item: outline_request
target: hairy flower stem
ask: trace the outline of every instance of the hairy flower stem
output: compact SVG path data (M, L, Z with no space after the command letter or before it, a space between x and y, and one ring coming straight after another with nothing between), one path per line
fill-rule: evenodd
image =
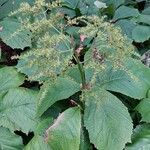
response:
M82 84L83 89L86 85L86 82L85 73L83 65L80 61L76 53L75 56L78 67L81 77L82 83Z

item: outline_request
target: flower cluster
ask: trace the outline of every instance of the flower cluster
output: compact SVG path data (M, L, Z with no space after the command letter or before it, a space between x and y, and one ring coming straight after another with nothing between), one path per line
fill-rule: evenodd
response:
M12 15L16 15L19 14L18 18L21 22L24 28L28 29L31 32L32 36L32 48L26 52L22 54L19 58L18 64L17 66L20 71L28 75L29 80L35 80L42 81L50 77L50 78L54 78L64 70L66 69L66 68L69 64L70 59L72 59L73 51L73 50L70 45L70 37L64 34L63 31L63 26L64 21L62 17L64 16L58 12L49 14L48 15L47 10L55 9L59 6L60 2L56 1L52 3L46 3L45 0L37 0L33 6L30 5L26 3L22 3L20 7L20 9L15 12L12 13Z
M111 63L113 69L122 69L128 73L128 74L132 74L124 67L123 62L126 57L131 56L132 52L134 51L134 47L132 45L130 40L124 35L122 33L120 29L112 24L104 21L105 17L101 18L97 16L91 16L81 20L86 22L87 26L80 29L79 33L83 35L86 35L86 37L92 38L92 43L88 51L85 56L85 68L89 68L93 69L93 77L92 82L94 82L97 74L100 72L104 71L104 69L108 69L106 67L108 62Z
M61 7L61 1L55 1L52 3L46 3L45 0L37 0L33 6L26 3L22 4L19 10L11 14L19 13L19 16L29 16L27 17L19 17L21 21L25 28L31 31L32 35L32 43L33 47L26 53L21 55L19 60L18 67L20 71L28 75L30 80L42 80L48 77L55 77L66 69L69 65L69 63L73 56L75 52L79 53L78 56L80 56L81 51L84 52L84 41L91 39L90 45L84 57L84 67L85 69L89 68L93 70L93 75L92 82L95 82L96 77L98 73L104 71L107 62L111 62L112 68L116 69L120 68L128 71L123 65L122 62L126 56L130 56L134 49L127 37L122 35L121 30L110 23L105 21L105 17L91 16L83 16L76 18L72 19L59 12L57 8ZM84 27L80 27L79 33L80 37L84 37L84 39L77 50L73 50L76 48L71 43L71 37L67 36L64 31L67 26L79 25L82 22L83 25L84 23ZM52 9L56 9L56 11L52 11L52 13L47 13L47 11Z

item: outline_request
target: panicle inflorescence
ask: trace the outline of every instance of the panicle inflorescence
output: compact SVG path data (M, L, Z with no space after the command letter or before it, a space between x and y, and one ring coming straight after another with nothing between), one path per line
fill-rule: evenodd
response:
M69 64L70 59L72 59L73 51L71 48L70 43L70 37L65 35L62 28L63 26L63 21L61 21L63 16L58 12L58 13L55 11L49 14L47 14L47 10L55 9L59 6L61 1L55 1L52 3L46 3L45 0L37 0L34 5L30 5L27 3L22 3L19 9L11 14L12 15L18 15L17 17L21 22L23 26L23 28L28 29L32 34L32 48L28 51L24 53L19 57L18 68L20 71L28 75L29 80L37 80L41 81L45 80L46 77L54 78L65 69Z
M113 70L114 69L121 69L125 71L129 74L131 74L128 69L124 67L123 62L126 57L131 55L134 49L132 45L130 40L124 35L124 37L120 29L112 24L104 21L105 17L100 18L97 16L89 16L91 17L86 17L87 22L83 19L81 20L86 22L86 27L81 28L79 31L80 34L85 35L88 39L88 37L92 38L92 44L89 50L85 55L85 68L89 68L93 69L93 77L91 83L95 82L96 78L96 75L100 72L104 71L106 68L107 70L106 65L107 66L105 62L111 62Z
M61 0L57 0L53 2L45 2L45 0L37 0L34 5L30 5L27 3L22 3L19 9L11 14L12 15L19 14L18 18L26 29L30 30L32 34L32 43L33 47L29 50L31 51L25 53L20 56L20 60L19 67L20 71L27 74L31 80L40 80L44 77L56 77L60 73L64 71L69 65L69 63L73 56L75 51L73 45L71 45L71 39L69 36L65 35L63 31L66 26L70 26L83 24L79 31L79 34L85 37L91 39L91 45L89 49L86 53L84 57L84 69L91 68L93 71L93 77L91 82L94 83L96 79L97 74L105 70L107 66L105 62L111 62L113 69L123 69L127 72L122 63L125 57L130 55L134 49L127 37L122 35L121 30L110 23L105 21L105 17L91 16L83 16L71 19L63 14L61 14L57 11L51 11L47 14L47 10L53 10L61 7L62 2ZM21 71L23 70L27 70L27 68L34 71ZM84 47L81 48L84 49Z
M47 10L56 8L60 7L61 3L61 1L59 0L57 0L53 2L47 2L44 0L36 0L34 4L34 5L31 6L29 3L25 2L24 2L20 4L20 8L17 10L12 12L9 16L20 15L20 14L24 16L25 15L29 15L36 16L42 13Z

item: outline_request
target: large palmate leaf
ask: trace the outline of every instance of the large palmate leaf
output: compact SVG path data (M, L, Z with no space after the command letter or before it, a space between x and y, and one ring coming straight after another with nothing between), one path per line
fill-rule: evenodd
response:
M12 48L17 48L24 49L26 47L31 47L31 34L28 30L24 29L22 25L20 25L22 24L13 20L7 19L5 20L1 22L0 21L0 26L2 29L2 31L0 33L0 37L4 43L5 43Z
M22 140L21 137L18 136L12 133L7 129L3 127L0 127L0 150L22 150L23 146L22 144Z
M86 92L84 97L85 103L85 111L84 120L85 126L87 129L89 133L90 140L95 146L98 150L111 150L109 149L118 150L122 150L127 142L130 142L130 138L132 133L132 121L128 112L127 108L122 104L120 100L108 92L99 88L95 88L90 92Z
M147 68L142 64L138 62L133 62L135 61L131 59L131 60L126 61L126 66L124 66L126 69L126 71L122 70L117 70L110 67L104 72L98 75L97 82L98 86L107 90L118 92L136 99L140 99L145 98L148 90L150 86L149 84L150 78L150 70ZM145 81L143 83L143 79L142 79L143 77Z
M54 123L54 124L47 129L46 134L46 141L47 141L49 145L52 150L79 150L80 140L81 121L81 118L80 109L77 107L72 108L68 109L61 114L60 115Z
M136 9L125 6L120 6L122 7L119 7L116 11L113 19L117 20L120 19L132 17L137 17L139 14L138 10Z
M146 98L144 99L140 102L136 108L136 110L140 113L142 117L142 121L149 122L150 124L150 98Z
M150 124L145 124L137 126L135 130L134 129L134 133L132 137L132 144L128 145L126 149L124 150L149 150L150 148Z
M38 92L27 89L21 88L13 88L15 89L10 89L8 92L0 102L0 125L8 128L11 130L21 130L26 133L33 130L36 124L35 113L36 115L36 101L37 93Z
M46 82L42 87L38 97L39 97L38 104L38 110L37 114L40 116L41 115L52 105L56 102L60 100L61 100L65 99L69 97L80 90L80 84L68 78L59 78L61 77L57 78L54 82L50 81L51 82Z
M132 38L135 40L133 41L139 42L143 42L149 39L150 37L150 26L139 25L137 26L136 26L132 32Z

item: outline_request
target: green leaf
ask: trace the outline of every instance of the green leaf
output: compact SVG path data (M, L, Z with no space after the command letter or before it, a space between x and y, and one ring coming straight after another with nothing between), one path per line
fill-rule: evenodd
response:
M150 123L150 98L146 98L144 99L140 102L136 108L136 109L142 116L142 121L144 121Z
M122 70L117 70L112 68L110 64L109 67L107 67L106 71L99 74L97 80L97 84L98 86L107 90L108 90L121 93L130 97L137 99L141 99L146 97L147 91L149 89L150 85L148 84L150 80L150 70L140 63L131 59L123 62L127 64L123 64L126 71ZM143 79L144 77L145 81L143 83Z
M44 140L45 139L41 136L37 135L33 137L31 141L26 145L28 146L25 146L24 150L52 150L49 146Z
M79 2L79 0L62 0L63 3L68 7L74 9L76 8Z
M69 76L70 77L75 81L78 83L82 83L82 81L81 77L80 72L77 66L73 67L72 67L68 69L65 73L65 76Z
M22 25L20 25L22 24L13 20L7 19L1 22L0 23L0 27L2 27L2 31L0 33L0 37L4 43L11 47L12 48L24 49L26 47L31 47L31 34L28 30L24 29Z
M81 132L80 143L80 149L78 150L92 150L92 145L90 143L89 137L86 129L82 126Z
M47 81L42 87L38 97L39 97L38 104L38 106L37 115L40 116L52 105L56 102L60 100L61 100L65 99L69 97L75 93L79 91L80 91L80 84L68 78L63 78L59 77L54 81L47 82L49 81Z
M35 135L32 139L27 145L24 150L43 150L41 149L46 150L51 150L49 146L44 139L45 130L49 128L48 127L53 123L53 121L52 117L48 116L47 118L43 118L43 116L40 118L42 118L40 122L38 124L35 131L34 130L34 135Z
M134 133L132 137L132 144L128 145L125 150L149 150L150 148L150 124L145 124L137 126L135 130L134 129Z
M125 19L117 21L116 25L121 27L123 34L125 34L130 38L132 38L132 32L136 25L136 23L130 20Z
M97 0L80 0L78 5L78 9L79 8L82 15L92 15L95 14L93 15L97 14L98 16L99 8L93 3Z
M150 15L150 7L145 8L142 12L142 14L149 15Z
M53 123L53 119L50 115L49 117L45 118L40 117L42 118L40 122L38 124L34 133L37 135L43 135L43 134L48 127Z
M90 140L95 146L98 150L111 150L109 149L118 150L122 150L127 142L130 142L130 138L132 133L132 121L127 109L121 102L120 100L113 95L106 91L99 88L96 88L91 91L86 92L84 97L85 103L85 108L84 123L89 133Z
M15 89L10 89L8 92L0 102L0 125L8 128L13 131L16 130L21 130L26 133L30 132L28 131L33 131L35 126L37 122L35 118L36 110L36 104L37 92L35 91L23 88L13 88Z
M54 123L53 125L48 128L46 132L47 134L46 140L50 146L51 149L54 150L79 150L80 140L81 121L81 117L80 110L78 107L74 107L74 108L67 109L67 110L60 114L60 115Z
M5 17L10 13L18 8L19 8L20 4L23 2L28 2L29 4L33 4L34 0L1 0L0 3L0 19L4 18Z
M79 108L75 107L77 108L71 108L65 111L61 114L60 115L52 125L51 124L51 120L49 125L51 125L46 131L45 136L39 135L36 132L36 134L33 138L27 145L25 148L25 150L42 150L40 149L47 150L68 150L66 149L73 150L79 150L80 138L81 119L80 111ZM47 127L48 123L46 120L47 123L43 122L45 123L42 122L40 126L41 126L41 130L45 129L45 124Z
M0 127L0 150L22 150L23 146L22 144L22 140L20 136L19 138L19 136L12 133L7 129L3 127Z
M112 5L116 8L125 2L125 0L102 0L107 3L105 4Z
M126 18L133 17L137 17L139 14L138 10L136 9L125 6L120 6L122 7L119 7L116 11L113 19L116 20Z
M1 85L0 86L0 92L4 91L8 91L9 89L14 88L19 86L23 83L25 78L22 74L18 73L16 69L13 67L4 67L0 69L0 81Z
M137 19L138 22L140 23L144 23L148 25L150 25L150 15L146 15L140 14L140 15Z
M72 18L76 16L76 13L74 9L70 9L66 7L61 7L59 10L60 12Z
M136 26L132 32L132 37L135 42L143 42L149 40L150 36L150 27L149 26L139 25L137 26Z
M17 67L18 71L28 76L28 77L37 75L41 69L40 67L39 69L39 66L35 63L32 64L31 62L35 59L34 56L31 56L25 59L20 58L18 61L18 63L16 67ZM44 69L43 66L42 67L42 69ZM28 65L31 64L33 65Z
M80 72L77 66L76 66L69 68L65 73L65 75L64 76L68 77L68 76L72 78L72 79L78 83L82 83L82 81L81 77ZM93 74L93 70L92 70L89 68L85 69L85 71L86 81L89 82L90 81Z
M144 89L145 86L147 86L147 90L148 92L150 85L150 81L149 83L150 79L150 69L142 63L140 62L142 61L131 58L129 58L125 60L123 65L125 66L126 70L127 70L131 73L130 74L139 79L139 81L143 81L141 82Z

